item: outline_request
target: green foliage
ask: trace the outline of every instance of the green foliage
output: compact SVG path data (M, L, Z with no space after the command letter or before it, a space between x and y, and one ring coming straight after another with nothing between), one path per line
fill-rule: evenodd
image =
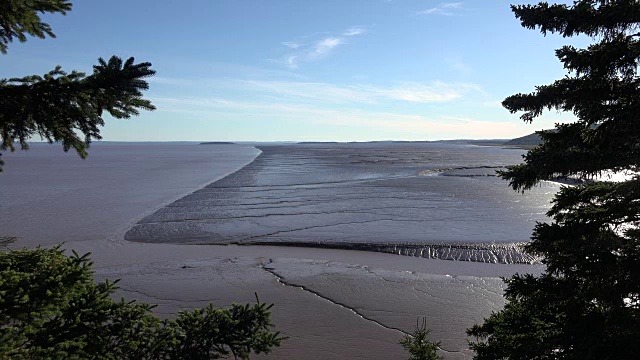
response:
M148 88L147 82L143 79L154 74L150 63L135 64L133 57L124 62L120 58L113 56L107 62L101 58L90 76L75 71L68 74L59 67L43 76L31 76L0 81L0 150L14 149L13 143L17 140L24 150L28 148L26 141L36 134L51 143L61 142L65 151L74 148L83 158L87 155L86 148L92 139L100 139L99 127L105 124L102 118L103 110L116 118L127 118L138 113L138 108L149 110L155 109L148 100L142 98L142 91ZM84 135L84 139L79 138L77 131Z
M548 86L537 86L535 93L510 96L502 104L512 112L523 111L522 120L530 122L546 109L572 112L579 119L574 123L556 125L556 131L541 132L542 144L525 155L525 162L500 173L515 190L525 191L541 181L563 176L591 177L605 174L609 171L628 172L629 178L624 182L596 181L573 187L563 187L556 195L549 215L554 221L537 224L526 250L543 257L546 270L541 276L517 275L507 281L505 308L467 331L477 339L471 345L478 359L636 359L640 350L640 196L640 128L640 80L637 75L640 55L640 2L636 0L581 0L569 5L549 5L544 3L511 7L524 27L567 36L582 34L594 37L597 42L584 49L565 46L555 52L570 74Z
M247 360L252 353L268 353L283 340L278 332L271 332L270 305L258 302L252 305L234 305L229 309L220 309L210 305L202 309L180 312L175 320L161 320L149 313L153 306L125 300L115 301L109 297L117 289L116 282L105 281L97 284L93 281L92 264L87 256L66 256L60 248L48 249L38 248L34 250L18 250L0 253L0 358L25 359L30 358L75 359L216 359L231 356Z
M72 5L69 1L63 0L3 0L0 4L0 52L6 55L7 49L7 44L12 42L15 37L21 42L25 42L28 35L44 39L46 36L55 37L49 25L41 21L38 13L60 13L66 16L66 12L71 10Z
M75 71L68 73L58 67L42 76L34 75L21 78L0 79L0 152L8 150L15 151L14 143L18 143L23 151L28 149L27 141L36 135L50 143L60 142L65 152L73 148L83 158L87 156L87 149L93 139L101 139L100 127L104 125L103 113L106 112L114 118L128 118L139 114L139 110L156 110L152 103L142 97L142 91L149 89L145 79L155 74L149 62L135 63L133 56L125 61L114 55L108 61L100 58L91 75ZM37 12L65 13L71 9L71 3L63 0L7 0L0 3L0 51L6 53L7 44L15 38L26 42L26 34L43 38L47 35L54 37L49 25L40 21ZM4 163L0 159L0 172Z
M432 342L427 338L431 330L426 327L426 318L423 318L421 324L417 321L415 330L412 335L407 335L399 341L403 348L411 355L409 360L439 360L443 358L437 355L437 349L439 348L440 342Z

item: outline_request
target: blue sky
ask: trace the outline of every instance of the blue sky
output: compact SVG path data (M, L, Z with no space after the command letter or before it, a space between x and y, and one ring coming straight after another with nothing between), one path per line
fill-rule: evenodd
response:
M4 78L45 72L60 64L67 70L76 69L89 72L98 57L133 56L139 61L150 61L157 72L146 95L159 109L128 120L108 119L102 133L106 141L166 141L175 140L216 141L297 141L426 140L468 138L507 138L520 136L573 119L570 115L550 112L533 124L525 124L499 105L505 96L528 91L566 75L553 50L569 42L583 47L588 39L567 39L522 28L509 9L509 2L500 0L476 0L449 2L421 0L231 0L112 0L108 1L75 1L73 11L66 16L46 16L58 38L10 44L8 55L0 57Z

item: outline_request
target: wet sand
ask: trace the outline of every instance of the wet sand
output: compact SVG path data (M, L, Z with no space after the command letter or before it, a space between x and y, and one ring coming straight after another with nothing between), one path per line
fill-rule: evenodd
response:
M241 169L162 208L138 222L124 237L128 240L141 242L191 244L249 244L301 246L376 251L432 258L500 263L533 263L538 259L521 251L521 244L527 241L536 222L545 220L550 200L558 188L558 184L546 184L523 194L512 191L505 182L496 177L496 170L519 161L520 151L447 144L366 144L266 145L258 147L263 151L254 161Z
M22 186L2 177L0 195L0 227L5 234L23 237L17 245L30 247L37 243L48 245L66 241L64 247L83 253L91 251L98 279L121 278L121 290L115 295L159 304L157 314L170 317L179 310L203 306L211 301L219 306L254 301L254 291L266 302L274 303L273 316L278 329L290 338L268 358L279 359L387 359L408 357L396 342L406 333L412 331L418 317L426 315L434 339L442 341L443 355L448 359L470 359L463 330L503 305L501 276L508 276L516 272L540 272L538 265L505 265L418 258L360 251L266 246L208 245L189 245L134 243L123 240L124 234L134 223L165 205L248 164L258 153L251 149L229 151L226 145L212 150L225 156L210 163L204 174L195 178L177 175L167 159L145 160L145 171L120 173L110 170L123 165L109 161L90 163L98 174L95 179L73 180L74 176L87 173L86 168L70 159L61 159L56 167L67 166L67 178L58 180L42 178L42 171L53 171L38 165L39 157L25 157L20 161L7 161L6 175L25 176L18 171L33 171L31 183L22 188L36 189L22 197L11 195ZM183 164L182 173L201 169L206 163ZM106 197L104 188L117 190L123 195ZM203 162L210 154L203 154L196 154Z

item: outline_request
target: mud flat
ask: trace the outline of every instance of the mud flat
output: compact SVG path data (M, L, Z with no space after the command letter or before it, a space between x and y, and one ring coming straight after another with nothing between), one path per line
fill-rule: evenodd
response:
M434 339L442 340L442 354L447 359L471 359L472 355L467 348L465 329L504 305L500 276L509 276L516 272L541 272L541 265L504 265L406 257L388 254L328 249L261 246L219 246L129 243L108 245L84 242L67 245L79 251L93 251L98 264L97 278L121 278L121 291L116 295L158 304L157 312L163 316L172 316L179 310L203 306L210 302L222 306L234 303L255 301L254 292L264 301L274 303L273 318L278 329L290 338L267 359L333 359L337 358L380 359L407 358L397 341L405 334L412 331L419 317L426 317Z
M390 359L407 357L397 342L406 332L411 332L418 317L426 316L434 338L442 341L442 354L448 359L470 359L464 330L503 305L502 284L498 277L520 272L540 272L540 265L444 260L414 256L419 250L401 250L400 240L387 245L393 254L367 251L285 246L290 236L255 237L278 241L281 246L183 245L187 243L215 244L201 237L184 238L168 236L148 242L133 242L122 240L128 229L165 208L210 186L231 173L243 175L243 165L255 166L256 149L234 145L180 147L174 144L137 148L133 144L110 148L94 146L89 160L82 162L71 155L34 147L29 153L6 156L6 171L0 178L0 228L5 235L20 236L19 246L50 245L65 241L65 247L83 253L92 252L97 278L121 278L121 290L115 295L159 304L157 314L172 317L178 310L204 306L210 301L222 307L234 303L255 301L254 292L258 293L262 301L275 303L273 314L277 328L290 338L268 359ZM197 200L210 209L225 201L272 212L277 206L262 204L247 205L257 199L232 197L241 191L254 195L263 191L256 185L211 192L218 198ZM386 157L361 157L358 164L403 163L400 167L390 164L394 174L401 168L412 174L418 173L406 158L413 149L391 150ZM301 185L272 187L263 202L291 201L286 196L298 196L302 188L314 188L307 180ZM361 229L344 226L317 227L321 232L300 231L296 237L305 241ZM279 231L283 223L294 229L306 226L301 217L264 216L279 220L259 227L272 226L271 233ZM357 176L380 178L380 173L389 181L401 181L406 192L406 174L397 178L386 170ZM417 218L425 215L429 205L420 205L425 198L410 201L419 208L407 211L403 216ZM487 166L502 166L505 161L500 154L486 153ZM340 188L345 181L344 174L323 172ZM219 229L227 229L245 224L224 219ZM497 247L514 242L505 230L502 242L494 241ZM455 249L452 237L434 243ZM325 196L306 200L332 203L325 189ZM395 232L387 225L388 230L372 237L382 239ZM311 205L307 219L322 218ZM485 201L487 197L477 200L499 209L499 202ZM344 224L343 212L329 216ZM328 155L318 166L333 166ZM284 176L304 169L292 165ZM377 198L376 211L384 211L385 205ZM473 200L473 192L467 185L466 197ZM397 256L396 252L409 251L411 256ZM312 177L324 183L328 180L316 174ZM448 227L444 224L437 234L445 234ZM337 201L332 206L339 207L349 203ZM352 196L344 190L337 198ZM341 242L365 246L366 242ZM237 211L237 219L245 213L246 209ZM370 237L371 231L358 238ZM444 252L434 248L429 253ZM470 165L459 163L449 167ZM226 217L230 208L223 208ZM476 177L485 181L491 177ZM466 233L463 227L457 235Z
M500 263L536 263L538 259L522 252L522 244L527 241L535 221L544 221L551 197L560 186L553 184L537 187L525 195L510 190L504 181L495 177L496 170L516 162L521 152L496 148L443 144L314 144L310 145L261 146L262 153L252 162L238 171L172 203L139 221L125 236L126 240L142 242L192 244L263 244L363 250L429 258Z

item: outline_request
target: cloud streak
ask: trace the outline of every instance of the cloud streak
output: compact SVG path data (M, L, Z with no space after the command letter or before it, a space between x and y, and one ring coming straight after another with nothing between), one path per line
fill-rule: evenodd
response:
M432 15L451 16L460 15L462 11L466 10L462 2L456 2L454 3L440 3L438 6L428 9L417 12L418 15Z
M375 103L380 101L389 100L419 103L440 103L456 100L471 92L480 92L481 88L477 85L469 83L448 83L437 81L426 83L408 83L387 87L367 85L353 85L343 86L324 83L285 81L250 81L244 81L250 91L264 91L291 98L308 99L318 100L323 102L344 103Z
M151 98L153 102L158 105L160 111L180 112L185 111L209 118L213 121L218 118L232 114L239 114L244 117L249 116L255 116L266 121L287 119L302 123L323 125L337 128L350 127L360 127L373 128L385 131L389 138L420 140L428 140L462 138L508 138L532 131L523 123L516 121L488 122L475 120L471 118L448 116L428 116L416 114L407 114L388 112L380 112L355 109L328 109L305 105L294 105L286 103L266 103L238 101L233 101L217 98Z
M275 60L275 62L281 63L291 69L298 69L300 62L316 61L329 56L337 48L348 43L348 38L362 35L367 33L367 28L359 26L354 26L345 30L338 35L327 36L315 40L305 44L299 41L286 41L281 44L292 50L297 52L286 55L283 60Z
M322 39L315 44L312 51L308 54L312 58L317 58L321 57L326 56L330 53L337 47L345 43L345 39L338 37L329 37Z
M289 48L293 49L297 49L301 47L303 45L299 42L293 41L286 41L288 42L284 42L281 44Z
M367 31L367 29L363 27L351 27L343 32L342 35L347 37L361 35L366 33Z

